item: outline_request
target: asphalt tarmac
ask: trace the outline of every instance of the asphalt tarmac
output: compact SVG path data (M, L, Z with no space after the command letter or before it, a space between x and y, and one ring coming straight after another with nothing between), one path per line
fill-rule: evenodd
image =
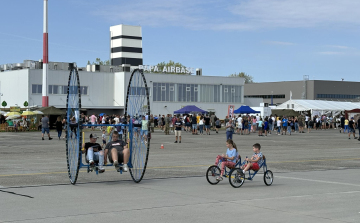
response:
M322 130L283 136L273 135L266 137L259 137L255 134L247 135L233 135L241 157L252 156L252 145L257 142L262 146L261 152L266 155L268 166L274 173L274 183L270 186L265 186L261 172L251 181L246 181L241 188L232 188L226 178L217 185L211 185L206 181L205 174L208 167L214 163L217 155L226 152L224 131L217 134L212 131L210 135L192 135L183 131L182 144L176 143L173 135L167 136L158 129L152 136L148 165L144 178L140 183L133 183L129 173L118 174L113 167L108 167L103 174L88 173L81 168L76 186L70 184L67 173L65 149L65 141L56 139L55 132L51 132L53 140L41 140L40 132L0 133L0 222L97 222L112 221L151 222L197 222L236 221L297 222L311 221L316 222L360 222L360 158L359 154L360 144L359 140L349 139L346 134L340 134L338 130ZM160 144L164 144L164 149L160 149ZM87 139L91 132L86 131Z

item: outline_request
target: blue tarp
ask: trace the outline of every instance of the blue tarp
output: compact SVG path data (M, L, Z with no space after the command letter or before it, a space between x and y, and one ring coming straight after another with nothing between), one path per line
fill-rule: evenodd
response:
M195 113L201 113L203 114L208 112L199 108L194 105L189 105L187 106L186 106L176 111L174 111L174 114L185 114L194 112Z
M258 111L256 111L252 109L248 106L242 106L233 112L235 113L233 114L241 114L256 113L261 113Z

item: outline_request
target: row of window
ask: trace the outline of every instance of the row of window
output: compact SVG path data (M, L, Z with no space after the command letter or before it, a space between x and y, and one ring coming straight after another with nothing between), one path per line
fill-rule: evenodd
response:
M285 94L280 94L282 95L246 95L243 97L248 98L261 98L265 99L278 98L285 98Z
M67 94L67 92L68 86L60 85L48 85L48 94ZM42 94L42 85L37 84L33 84L32 87L32 93L35 94ZM88 87L86 86L80 86L80 93L83 95L87 95L88 93ZM76 89L72 89L72 91L77 92L77 89L75 86Z
M241 103L241 94L242 86L228 85L213 85L191 84L184 84L162 83L153 83L153 101L168 101L172 102L176 101L181 102L228 102Z
M352 95L336 94L317 94L317 98L326 98L341 99L359 99L360 97L360 95Z

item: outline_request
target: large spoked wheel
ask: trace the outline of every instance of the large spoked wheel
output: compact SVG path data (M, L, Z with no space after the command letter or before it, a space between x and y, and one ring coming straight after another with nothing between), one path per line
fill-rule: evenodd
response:
M242 174L242 170L239 168L234 168L236 169L232 169L229 174L229 183L230 183L232 187L237 188L241 187L244 184L245 180L245 175Z
M80 82L78 73L76 69L72 69L69 76L67 96L67 101L66 112L67 110L66 118L67 122L66 135L66 151L68 171L69 178L71 183L75 184L77 179L81 160L81 156L80 145L82 138L81 130L79 120L80 109L81 105Z
M264 183L268 186L272 185L273 181L273 174L271 170L267 170L264 174Z
M150 140L148 136L150 128L150 123L148 123L146 130L142 128L141 122L143 117L150 114L149 92L145 78L142 70L136 69L131 74L127 90L126 105L125 109L126 113L126 117L129 117L129 129L128 127L130 142L130 160L129 164L131 177L137 183L141 181L145 173L149 152L150 144Z
M214 185L218 184L220 182L215 178L220 177L221 172L219 167L216 165L212 165L214 166L211 166L207 169L206 176L207 181L211 184Z

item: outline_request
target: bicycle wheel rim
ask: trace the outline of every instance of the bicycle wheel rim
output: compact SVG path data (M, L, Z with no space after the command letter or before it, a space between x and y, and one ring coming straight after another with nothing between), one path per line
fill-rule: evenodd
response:
M141 181L145 173L146 169L149 152L150 144L150 140L147 136L143 137L139 135L140 131L136 132L142 127L134 127L132 123L133 118L140 122L142 117L150 113L150 109L149 94L147 85L146 80L142 71L138 69L133 71L130 77L127 92L125 112L126 117L130 116L129 129L128 127L129 132L130 144L129 143L130 151L130 158L129 169L132 179L137 183ZM150 125L148 125L147 130L149 134Z
M81 159L80 144L82 139L82 135L80 130L79 115L81 104L80 84L79 77L78 73L76 69L71 69L69 77L67 95L67 101L66 112L67 110L66 118L67 122L66 135L66 153L67 159L68 175L71 183L75 184L77 180ZM76 118L76 124L70 125L72 116Z
M211 166L207 169L206 175L206 178L209 183L213 185L218 184L219 182L216 178L221 176L221 172L219 167L215 165Z

